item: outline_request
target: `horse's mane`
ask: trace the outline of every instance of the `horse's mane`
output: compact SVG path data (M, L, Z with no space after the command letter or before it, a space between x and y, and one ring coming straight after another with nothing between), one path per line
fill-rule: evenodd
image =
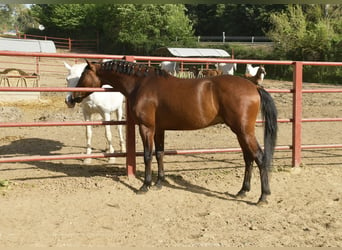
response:
M101 68L102 70L113 71L124 74L129 75L142 77L143 76L147 77L148 76L159 76L168 77L170 76L166 71L152 66L148 66L139 64L133 62L129 62L124 60L110 60L112 61L101 62Z

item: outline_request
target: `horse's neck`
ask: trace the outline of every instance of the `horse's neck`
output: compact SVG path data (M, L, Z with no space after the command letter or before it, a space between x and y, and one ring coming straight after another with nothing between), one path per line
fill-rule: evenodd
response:
M112 71L103 71L102 74L103 79L105 80L104 83L112 86L115 91L119 91L120 92L125 96L129 96L134 90L138 84L137 77L130 75L119 73Z

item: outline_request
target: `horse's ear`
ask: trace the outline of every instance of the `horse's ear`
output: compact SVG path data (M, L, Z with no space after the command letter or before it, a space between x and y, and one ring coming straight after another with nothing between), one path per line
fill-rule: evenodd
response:
M71 70L71 67L67 62L63 61L63 62L65 66L68 70Z
M87 67L93 71L95 71L95 66L90 62L86 59L85 60L87 64Z
M86 58L85 60L88 66L91 66L91 64Z

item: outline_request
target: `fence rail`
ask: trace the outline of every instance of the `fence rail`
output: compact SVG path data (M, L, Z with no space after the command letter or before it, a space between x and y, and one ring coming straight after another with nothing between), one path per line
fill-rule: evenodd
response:
M75 58L104 59L108 58L115 59L125 59L128 61L136 61L151 64L162 61L175 61L183 63L213 63L220 62L246 64L246 63L259 64L293 65L294 69L293 78L293 89L270 89L269 92L274 93L287 93L293 95L293 111L292 118L287 118L279 119L278 122L288 123L292 123L292 141L291 145L281 145L276 147L276 150L292 150L292 165L295 167L301 165L301 153L303 149L332 148L342 148L342 144L312 145L302 145L302 122L341 122L342 118L302 118L302 93L342 93L342 89L338 88L334 89L319 89L315 90L302 88L303 81L302 76L303 65L342 66L342 62L306 62L259 60L243 60L204 58L184 58L162 57L132 56L110 55L79 54L37 53L16 52L0 51L0 55L11 56L51 57L58 58ZM130 112L129 103L127 103L127 117L126 121L118 122L108 122L111 124L126 124L126 141L127 148L126 153L102 154L93 154L89 156L83 154L79 155L63 155L39 156L0 158L0 162L31 161L66 159L99 158L114 156L117 157L126 157L126 167L128 176L135 174L136 156L141 156L143 152L136 152L135 141L135 127ZM51 122L23 123L10 123L2 122L0 127L33 126L62 126L101 125L107 124L107 122ZM111 91L101 88L19 88L3 87L0 91L47 91L59 92L84 91ZM240 151L240 148L221 148L217 149L210 149L172 150L164 152L172 155L179 154L215 153L224 152L235 152ZM263 122L258 119L258 123Z
M99 39L86 39L88 40L66 38L54 37L36 35L24 34L19 34L16 36L20 39L27 39L48 40L52 40L55 44L56 48L69 50L70 51L78 51L87 50L99 52Z
M202 42L223 42L221 43L230 42L235 42L254 43L270 43L273 41L269 38L264 36L226 36L224 32L223 32L222 36L197 36L197 40L199 43Z

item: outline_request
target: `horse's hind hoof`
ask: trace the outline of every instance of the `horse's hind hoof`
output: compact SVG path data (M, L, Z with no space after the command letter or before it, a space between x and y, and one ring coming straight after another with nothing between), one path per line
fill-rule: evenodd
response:
M149 190L149 186L145 185L144 185L135 193L140 194L146 194Z
M268 204L267 197L269 196L265 194L262 194L259 199L256 205L259 206L263 206Z
M243 198L247 196L246 191L241 190L234 196L237 198Z
M160 184L156 184L152 186L151 189L152 190L157 191L162 189L162 185Z
M268 201L266 200L259 200L256 205L261 207L262 206L268 205Z

